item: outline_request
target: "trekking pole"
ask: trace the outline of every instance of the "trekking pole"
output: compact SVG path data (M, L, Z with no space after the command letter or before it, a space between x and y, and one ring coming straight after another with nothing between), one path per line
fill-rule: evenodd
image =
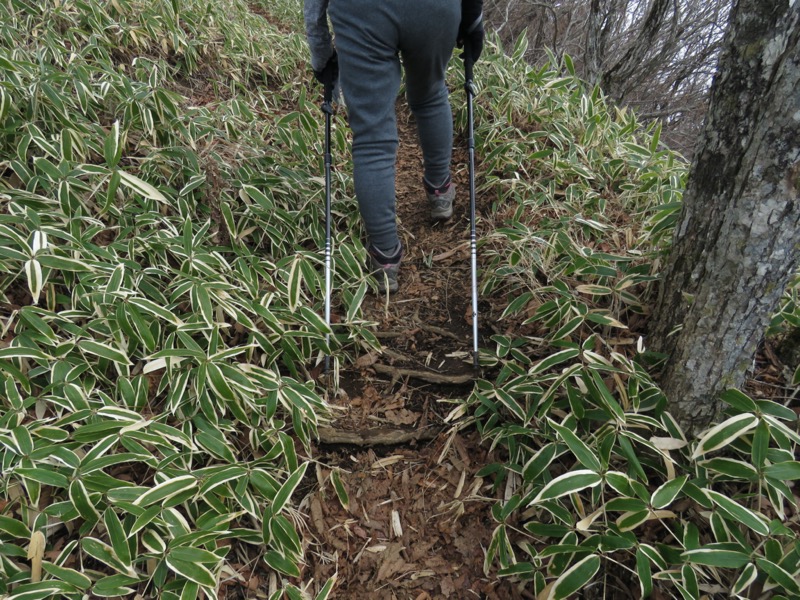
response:
M473 326L473 368L476 375L479 371L478 326L478 295L477 272L476 204L475 181L475 156L474 141L473 98L475 92L473 82L473 61L471 49L469 42L465 40L463 56L465 71L465 89L467 100L469 169L468 168L470 204L470 241L471 263L472 312Z
M332 251L331 228L331 165L332 161L331 154L331 119L333 112L332 106L333 88L333 83L324 85L324 100L321 108L325 114L325 147L324 151L325 181L325 299L325 322L329 330L331 325L331 255ZM327 375L330 365L330 354L326 354L324 368ZM330 345L330 333L326 333L326 347Z

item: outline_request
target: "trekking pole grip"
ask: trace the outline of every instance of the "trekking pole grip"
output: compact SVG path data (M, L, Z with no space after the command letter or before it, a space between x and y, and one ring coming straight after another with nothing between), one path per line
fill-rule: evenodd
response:
M322 107L323 111L328 114L333 114L332 103L334 87L334 83L325 83L324 86L323 104Z
M473 84L473 68L474 62L472 52L471 42L468 40L464 40L464 50L462 54L462 57L464 61L465 77L465 91L469 94L474 95Z

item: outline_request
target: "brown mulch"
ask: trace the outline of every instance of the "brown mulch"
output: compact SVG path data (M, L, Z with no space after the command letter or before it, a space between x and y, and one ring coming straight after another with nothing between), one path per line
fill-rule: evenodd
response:
M475 477L476 471L491 460L474 435L455 434L442 436L428 444L397 447L379 455L373 448L354 452L347 448L331 450L323 454L328 466L338 468L349 499L346 507L341 504L331 484L324 485L308 496L303 507L309 516L308 533L312 541L306 553L307 567L306 577L322 582L337 572L339 577L335 598L368 598L378 600L461 598L504 599L518 597L507 583L483 575L484 552L489 543L494 526L488 514L488 503L481 497L491 493L490 483ZM327 480L327 465L320 473Z
M305 499L302 506L309 543L305 576L321 583L337 572L338 580L334 595L336 599L417 600L521 597L508 581L498 581L495 572L484 573L484 555L496 525L489 512L495 493L490 482L476 477L477 471L493 460L475 432L459 433L443 421L458 399L467 397L473 386L467 154L465 139L457 133L453 163L457 195L455 215L448 223L430 223L422 181L422 159L416 138L416 127L404 100L399 100L397 109L400 138L396 180L398 225L405 252L398 291L387 304L385 297L370 296L364 303L365 318L377 323L376 333L384 348L382 353L365 354L341 373L341 388L329 398L339 410L333 429L361 439L360 443L325 443L329 431L313 454L322 466L317 474L321 483ZM346 508L341 504L327 475L336 468L350 500ZM480 338L485 341L492 331L479 312ZM395 432L402 443L387 441L386 432ZM478 213L488 201L478 197ZM455 90L453 102L463 101Z

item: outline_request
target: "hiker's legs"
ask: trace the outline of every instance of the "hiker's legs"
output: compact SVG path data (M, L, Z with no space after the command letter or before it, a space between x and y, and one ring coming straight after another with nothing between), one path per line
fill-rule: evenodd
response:
M406 75L406 89L409 106L416 119L419 138L424 160L424 178L433 187L441 186L449 176L453 141L453 130L452 113L445 81L445 72L456 41L461 12L461 0L421 0L413 3L416 9L405 12L400 44L401 54Z
M401 67L397 53L398 29L394 12L396 0L330 0L329 13L333 26L340 67L340 79L348 109L349 121L353 134L354 183L360 210L370 243L385 253L391 253L399 244L397 232L395 206L395 165L398 139L395 115L395 103L400 84Z

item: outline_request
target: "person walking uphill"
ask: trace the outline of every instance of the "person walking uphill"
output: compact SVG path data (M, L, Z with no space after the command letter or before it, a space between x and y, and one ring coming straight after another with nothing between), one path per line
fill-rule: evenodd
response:
M355 191L367 234L370 265L380 292L396 291L403 250L397 231L395 207L395 166L398 143L395 104L401 81L401 60L405 73L408 104L416 119L424 166L422 181L430 206L432 220L446 220L452 217L455 191L450 172L453 138L452 114L445 82L445 71L454 47L463 43L475 61L483 48L482 0L304 0L304 17L315 78L329 86L339 83L343 92L353 136L352 148ZM335 41L331 37L327 17L332 23Z

